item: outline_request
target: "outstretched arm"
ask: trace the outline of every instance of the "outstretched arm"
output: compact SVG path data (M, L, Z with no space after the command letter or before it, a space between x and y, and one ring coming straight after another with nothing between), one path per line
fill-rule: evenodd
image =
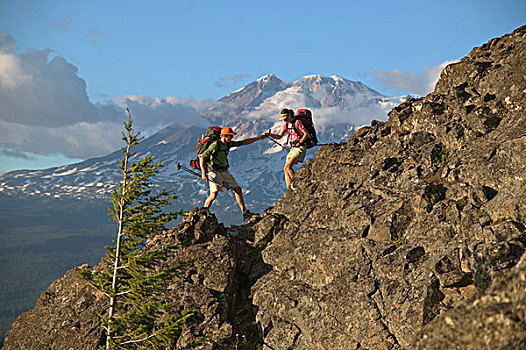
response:
M268 135L269 134L265 133L261 135L256 137L244 140L241 141L243 145L247 145L252 143L256 141L264 139L268 137Z
M270 129L268 135L273 138L275 139L279 139L283 137L287 130L287 125L288 124L284 123L279 133L277 134L270 133Z
M278 134L268 133L269 137L271 137L275 139L279 139L282 138L285 133L285 130L281 130Z

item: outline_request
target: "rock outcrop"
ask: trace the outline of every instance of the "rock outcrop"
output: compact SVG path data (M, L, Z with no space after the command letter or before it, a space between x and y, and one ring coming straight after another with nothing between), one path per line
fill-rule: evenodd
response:
M453 348L470 350L487 349L524 349L526 345L526 258L524 255L518 264L509 271L498 276L494 280L482 296L471 303L463 304L458 308L444 313L423 328L416 338L415 349L431 349L448 350Z
M98 314L108 304L105 298L94 290L85 286L85 282L77 277L77 272L88 265L84 265L69 271L62 277L52 282L49 288L42 293L33 309L20 315L13 324L4 341L4 350L40 349L62 349L66 350L73 349L98 349L98 344L103 341Z
M190 259L196 260L167 290L167 297L174 302L174 312L201 305L172 347L183 346L206 335L201 349L435 349L519 349L526 344L526 124L526 26L475 49L461 61L445 68L434 92L424 98L411 98L391 111L388 122L377 122L356 132L346 143L324 146L296 173L293 189L255 221L243 226L226 228L205 209L189 211L179 226L149 239L145 249L173 243L183 243L168 262L173 266ZM96 349L101 340L97 314L105 308L104 300L70 271L43 293L34 309L20 316L6 338L4 349Z
M261 343L250 298L250 287L259 277L267 272L260 258L260 248L253 247L245 237L251 235L253 223L242 227L225 228L207 209L195 209L185 214L181 223L176 227L149 239L144 249L156 249L168 245L179 245L166 263L172 268L186 262L193 261L173 282L167 289L166 298L174 303L172 314L179 314L186 310L198 307L197 311L184 326L178 340L172 345L173 349L185 347L201 339L201 344L198 349L251 349ZM14 323L12 329L6 336L4 350L27 349L41 349L68 350L72 349L95 350L104 343L98 316L105 312L109 300L77 276L77 271L83 266L68 272L49 287L40 297L35 308L21 315Z
M459 62L446 67L433 93L423 98L410 99L393 110L387 123L377 122L356 132L346 144L336 144L320 148L314 159L300 169L294 180L295 191L287 193L256 227L256 236L271 241L261 255L273 270L257 282L254 288L254 302L258 308L257 318L261 325L266 349L412 349L417 339L421 348L431 349L452 347L465 348L465 344L492 344L490 348L518 348L526 343L524 303L524 267L513 274L520 280L512 284L511 270L524 254L526 241L526 26L477 48ZM509 280L503 292L493 284ZM448 309L458 309L454 316L448 317ZM275 232L277 217L282 228ZM440 330L448 330L450 335L440 335Z

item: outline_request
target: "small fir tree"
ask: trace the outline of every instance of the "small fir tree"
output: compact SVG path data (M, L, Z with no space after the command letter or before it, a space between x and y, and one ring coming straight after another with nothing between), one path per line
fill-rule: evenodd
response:
M123 156L118 167L123 176L118 188L112 192L112 206L109 210L113 221L117 222L117 236L113 247L107 247L108 253L102 260L100 270L94 271L90 269L83 270L80 275L109 298L108 314L101 317L101 323L106 335L106 344L100 348L109 350L118 349L165 349L179 337L180 330L186 319L192 315L194 310L189 310L181 315L170 315L168 311L172 305L161 297L173 278L182 267L168 268L162 267L174 245L147 251L142 249L145 241L149 235L161 232L165 229L164 225L178 216L182 212L162 212L163 207L169 205L176 195L165 189L153 193L151 179L158 174L163 162L153 162L153 156L149 155L135 163L130 163L135 154L131 149L139 144L143 137L133 131L131 115L128 109L128 122L123 124L126 131L122 133L122 138L126 144L122 149Z

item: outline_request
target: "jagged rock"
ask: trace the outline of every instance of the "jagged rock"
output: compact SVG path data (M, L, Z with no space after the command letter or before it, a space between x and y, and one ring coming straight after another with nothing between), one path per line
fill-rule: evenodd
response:
M301 168L294 178L295 191L287 193L266 215L287 223L274 233L270 220L262 220L258 229L265 238L275 236L262 253L263 260L272 266L272 271L259 280L253 288L258 320L261 324L265 349L378 349L413 348L417 333L425 327L426 340L420 348L435 349L434 343L446 348L458 326L466 327L468 321L460 321L463 310L448 318L448 310L460 308L483 318L462 334L458 349L470 343L470 338L482 337L484 341L472 341L484 347L506 335L505 345L524 344L525 328L523 304L526 289L517 290L516 303L507 303L501 311L493 301L479 311L475 305L485 305L483 294L493 280L506 276L523 255L526 245L525 213L526 185L526 26L473 50L466 58L445 68L434 92L424 98L410 99L392 110L388 122L377 122L356 132L346 144L322 146L314 158ZM442 337L433 333L446 328L450 335ZM482 327L491 327L486 338Z
M459 308L443 314L423 328L421 332L415 337L416 342L415 349L464 349L468 350L483 349L523 349L526 343L526 256L523 256L519 264L513 268L508 273L499 275L482 296L473 303L461 305Z
M215 234L224 234L225 232L224 225L218 222L214 215L211 216L207 208L197 208L186 213L185 214L181 223L176 229L170 231L168 235L175 234L178 242L185 244L193 244L206 242L211 240Z
M148 241L146 249L168 244L179 243L188 245L170 259L169 264L173 266L186 261L195 260L185 275L177 278L169 288L169 295L177 305L179 301L183 301L182 307L189 308L200 305L199 311L183 328L177 347L184 347L202 337L206 337L204 343L196 348L201 349L232 349L237 341L236 335L256 331L255 327L247 330L253 324L252 307L248 298L249 286L242 276L249 275L263 263L257 260L257 251L246 243L245 239L233 237L230 229L226 229L207 209L201 208L186 213L180 225ZM240 233L234 228L235 233Z
M3 349L7 350L32 349L43 349L64 350L77 349L96 350L104 341L100 327L98 314L107 302L102 294L89 286L82 280L77 277L77 272L88 265L84 265L69 271L62 277L54 281L47 290L43 292L37 301L35 308L19 316L6 336Z
M241 278L244 274L257 278L266 271L257 264L264 265L259 259L259 250L253 248L243 239L231 237L226 230L208 210L196 209L187 213L180 224L174 228L149 238L144 249L155 249L163 246L177 244L180 248L175 250L166 263L172 267L193 260L193 264L184 269L180 275L176 277L166 291L165 298L173 303L172 313L176 314L186 310L200 306L198 310L183 327L181 337L172 347L178 349L206 336L205 341L196 349L232 349L236 341L236 334L250 334L259 342L255 326L252 308L248 297L250 285ZM77 277L78 268L68 272L65 276L55 281L40 297L35 308L21 315L14 324L5 341L4 350L19 349L97 349L100 342L104 341L100 327L98 314L103 312L107 307L107 300L84 281ZM243 262L243 267L238 266Z
M277 214L267 214L267 211L263 216L262 220L255 226L255 235L254 239L255 243L260 244L266 244L272 240L276 236L278 232L282 230L287 220L285 216Z

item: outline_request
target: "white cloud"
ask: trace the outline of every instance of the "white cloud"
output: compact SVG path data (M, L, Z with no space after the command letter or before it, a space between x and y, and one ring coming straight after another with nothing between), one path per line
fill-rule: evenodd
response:
M122 128L122 123L110 122L88 123L82 122L66 126L58 127L32 126L0 121L0 144L8 148L11 152L10 156L15 156L22 152L26 152L38 155L44 155L61 154L70 158L79 158L83 159L107 154L121 147L120 132Z
M140 130L151 131L157 130L170 124L175 123L182 125L207 125L207 122L199 114L195 108L185 104L183 101L173 97L156 98L140 95L128 95L114 99L117 103L130 109L135 124Z
M86 82L77 75L78 69L59 55L52 57L52 51L31 49L20 54L15 54L16 42L6 31L0 33L0 147L8 149L10 156L33 154L44 155L61 154L71 158L86 158L104 155L121 147L121 139L122 121L127 119L126 106L130 109L136 130L146 135L151 134L172 123L185 124L201 124L205 123L196 110L197 106L205 106L211 103L196 100L189 104L182 100L171 98L151 98L144 96L127 96L116 98L111 102L96 105L90 101L86 91Z
M18 124L54 127L74 124L83 121L96 122L100 117L99 112L95 106L90 103L87 95L85 82L77 76L77 68L58 55L50 60L48 60L51 50L29 50L19 55L3 51L0 55L0 119Z
M449 61L446 61L436 66L432 67L425 66L422 71L415 73L413 72L396 69L392 71L374 71L375 79L379 81L385 89L396 89L410 93L421 95L426 95L434 90L434 88L440 76L441 71L448 65L452 63L458 62L458 60L453 60Z

